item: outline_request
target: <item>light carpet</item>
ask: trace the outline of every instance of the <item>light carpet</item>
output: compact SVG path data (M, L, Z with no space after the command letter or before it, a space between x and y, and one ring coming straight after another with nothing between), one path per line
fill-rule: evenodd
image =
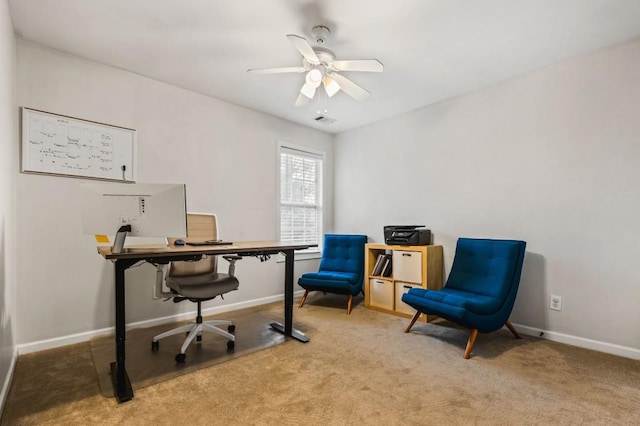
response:
M151 350L151 342L153 337L163 332L187 323L188 321L145 328L139 328L126 332L126 369L134 391L166 380L242 356L272 346L283 343L285 339L283 335L272 331L268 324L274 321L282 321L283 311L279 312L271 306L261 306L218 315L204 317L204 320L221 319L232 320L236 326L235 331L236 341L234 350L228 351L225 337L211 333L203 333L201 343L192 342L186 352L186 363L176 363L175 359L186 337L185 332L161 339L157 350ZM91 349L99 380L102 394L108 397L114 396L109 365L115 360L115 338L113 334L95 338L90 341ZM313 329L300 324L306 333Z
M365 309L360 302L350 316L346 314L344 298L314 293L303 309L294 309L295 325L312 326L309 343L303 344L292 340L139 389L133 400L122 404L101 395L89 343L20 356L1 423L8 425L32 424L171 425L175 424L230 425L352 425L358 424L421 425L478 424L483 425L546 424L640 425L640 362L526 336L523 340L514 339L507 330L479 336L470 360L462 359L468 332L448 324L417 324L409 335L402 332L409 320ZM281 315L281 303L265 307Z

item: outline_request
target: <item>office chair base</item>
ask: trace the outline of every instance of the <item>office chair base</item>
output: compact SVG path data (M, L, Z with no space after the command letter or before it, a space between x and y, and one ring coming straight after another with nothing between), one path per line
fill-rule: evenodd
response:
M201 336L203 332L209 332L218 334L228 339L227 346L228 351L234 349L235 345L235 337L233 333L235 332L235 326L231 321L225 320L211 320L213 321L196 322L192 322L183 326L170 330L153 337L151 345L153 350L159 350L159 340L166 337L187 332L188 334L181 348L180 353L176 357L176 362L181 363L185 361L186 357L186 351L188 347L195 338ZM227 325L227 332L217 326Z

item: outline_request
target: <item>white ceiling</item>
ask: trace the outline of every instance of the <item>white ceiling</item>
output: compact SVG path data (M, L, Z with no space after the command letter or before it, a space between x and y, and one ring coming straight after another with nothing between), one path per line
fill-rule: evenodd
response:
M331 133L338 133L484 87L513 76L591 51L623 42L640 36L640 0L270 0L9 0L15 32L24 39L110 65ZM247 68L301 66L301 56L285 36L290 33L304 36L311 42L310 30L315 25L325 25L332 30L326 46L334 50L338 59L378 59L385 65L384 73L344 73L352 80L371 92L369 100L358 102L341 92L328 100L321 89L309 105L300 108L293 105L304 80L304 74L247 74ZM327 108L325 114L338 120L331 124L317 123L312 119Z

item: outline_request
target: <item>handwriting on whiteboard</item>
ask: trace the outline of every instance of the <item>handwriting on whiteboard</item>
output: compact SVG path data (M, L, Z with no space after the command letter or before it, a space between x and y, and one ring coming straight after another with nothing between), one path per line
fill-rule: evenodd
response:
M23 167L26 171L33 171L49 173L121 180L133 180L133 143L135 131L36 111L25 109L28 113L22 120L27 120L26 135L23 136Z

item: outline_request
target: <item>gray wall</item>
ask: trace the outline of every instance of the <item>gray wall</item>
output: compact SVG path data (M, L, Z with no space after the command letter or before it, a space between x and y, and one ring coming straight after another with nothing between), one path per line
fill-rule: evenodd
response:
M277 240L277 142L284 141L324 151L327 155L326 230L332 227L333 168L333 143L330 135L134 74L40 47L18 39L18 105L136 129L138 140L138 181L150 183L185 183L187 187L187 206L190 211L218 213L221 237L231 240ZM83 179L21 174L17 176L18 197L17 298L17 341L25 351L41 349L37 341L63 338L59 344L69 342L68 336L79 335L79 340L86 340L86 333L113 326L113 265L96 254L94 237L82 235L78 188ZM207 302L209 307L260 300L283 294L284 264L273 261L262 263L252 257L241 261L236 270L242 285L222 301ZM132 322L145 321L193 310L193 304L162 303L151 299L151 286L155 279L155 269L147 264L127 272L127 321ZM318 261L296 262L296 274L316 269Z
M17 156L15 122L15 65L16 61L15 42L7 0L1 0L0 5L0 411L7 394L11 369L15 360L16 348L15 326L16 320L15 295L16 281L15 264L16 260L15 245L15 233L16 223L15 214L16 204L15 191L16 160Z
M518 238L528 242L523 278L512 319L533 334L543 329L556 338L575 344L610 350L621 344L623 353L640 359L640 308L640 289L637 264L640 254L638 235L640 164L640 41L562 62L482 90L336 136L335 163L335 231L359 232L381 242L384 224L423 224L434 231L435 243L445 246L445 271L450 269L457 237ZM548 310L550 294L561 295L562 312Z

